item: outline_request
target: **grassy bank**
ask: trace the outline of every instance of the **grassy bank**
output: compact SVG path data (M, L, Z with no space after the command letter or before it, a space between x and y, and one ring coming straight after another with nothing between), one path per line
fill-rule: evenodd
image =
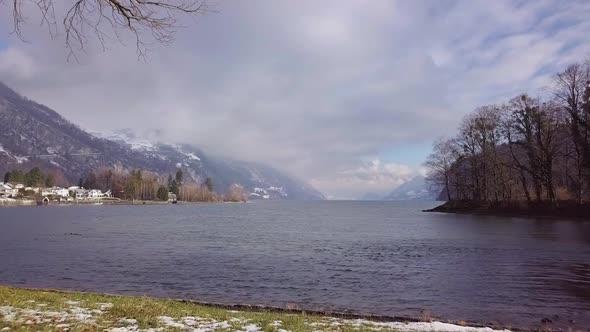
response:
M155 299L142 297L119 296L84 293L21 289L0 286L0 331L112 331L116 332L133 331L265 331L279 332L294 331L474 331L494 331L490 328L476 328L437 322L380 322L361 319L347 319L311 314L273 311L261 309L236 311L216 306L209 306L180 301Z

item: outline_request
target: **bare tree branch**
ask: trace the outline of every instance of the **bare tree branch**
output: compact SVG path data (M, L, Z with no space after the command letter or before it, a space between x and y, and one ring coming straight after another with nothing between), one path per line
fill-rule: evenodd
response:
M41 16L41 25L49 27L49 33L52 38L56 37L58 29L58 21L62 24L65 34L65 44L69 51L69 58L76 58L76 52L84 51L91 38L95 38L102 49L106 51L106 44L109 33L104 29L111 29L115 37L119 42L123 43L122 32L130 32L133 36L139 58L144 58L150 45L145 36L150 36L158 43L168 45L174 41L174 36L179 25L178 20L178 15L201 15L212 11L206 0L77 0L60 15L56 11L54 0L0 0L0 3L10 7L12 11L13 21L13 31L21 40L25 40L22 30L22 26L26 21L23 11L29 9L26 3L34 4Z

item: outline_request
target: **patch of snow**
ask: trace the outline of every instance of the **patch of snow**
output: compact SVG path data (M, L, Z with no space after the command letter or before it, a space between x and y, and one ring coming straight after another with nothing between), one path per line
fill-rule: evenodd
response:
M191 152L187 153L184 153L185 156L189 157L189 159L195 160L199 160L200 162L200 158L196 155L194 153L190 153Z
M94 323L95 321L91 311L87 309L74 306L69 308L67 311L57 311L33 309L24 308L24 309L7 306L0 307L0 315L4 321L26 324L41 324L53 322L60 323L64 323L68 321L75 321L85 323Z
M96 303L102 310L82 308L79 301L68 301L64 303L70 307L64 311L57 311L23 308L17 308L10 306L0 306L0 321L26 325L45 324L50 324L57 329L65 330L79 323L96 324L96 318L105 310L112 307L112 303ZM330 330L338 330L344 327L360 328L372 331L380 331L384 329L391 329L402 331L475 332L511 332L507 330L495 330L489 327L472 327L440 322L377 322L361 319L344 319L327 317L319 321L304 323L317 331ZM218 321L214 319L190 316L175 318L167 316L159 316L158 319L164 327L140 329L137 320L133 318L121 318L117 323L126 325L110 328L105 331L118 332L160 332L170 328L196 332L211 332L223 329L227 330L236 325L242 326L236 331L245 332L259 332L264 328L252 323L248 323L249 319L235 317L222 321ZM290 332L279 327L283 325L282 321L276 320L268 325L280 332ZM227 310L231 313L239 313L239 311ZM5 328L0 331L9 331ZM33 300L27 303L35 303Z
M136 325L137 324L137 320L135 319L125 318L123 318L118 321L125 324L133 325Z
M104 310L109 309L113 307L113 304L111 303L96 303L96 305L98 305L100 310Z
M478 327L462 326L454 324L435 321L436 322L377 322L361 319L350 320L344 319L329 319L322 322L311 323L310 325L315 327L324 328L330 325L350 325L356 327L361 327L379 330L384 328L395 329L401 331L425 331L448 332L510 332L510 330L495 330L489 327Z
M180 328L181 329L185 327L185 324L179 323L175 321L172 317L166 316L159 316L158 318L160 321L162 323L168 327L176 328Z
M254 190L255 193L258 193L267 194L267 191L261 188L257 187L255 187Z
M132 150L143 151L152 151L156 150L156 144L146 139L138 138L133 134L128 133L124 132L118 133L109 132L111 133L91 132L92 135L99 138L115 141L128 145Z
M13 157L16 161L16 162L20 164L24 162L27 162L29 159L27 157L21 156L15 156L17 155L13 156Z
M127 141L127 144L129 144L132 150L147 151L152 151L156 148L154 144L148 141L144 140L133 140L131 141Z
M252 324L250 324L243 327L244 330L240 330L237 332L253 332L262 331L261 327L257 326L259 325Z

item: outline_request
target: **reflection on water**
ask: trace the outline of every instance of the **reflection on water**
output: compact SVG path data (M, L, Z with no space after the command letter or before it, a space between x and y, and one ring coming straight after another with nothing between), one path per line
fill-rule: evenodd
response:
M185 298L216 302L276 305L297 305L303 308L334 310L400 316L418 316L424 308L442 319L491 322L514 326L537 327L543 318L551 319L554 327L590 327L590 223L580 222L423 213L419 212L433 203L360 202L258 202L250 204L205 204L169 206L124 206L32 207L0 209L0 283L38 287L49 287Z

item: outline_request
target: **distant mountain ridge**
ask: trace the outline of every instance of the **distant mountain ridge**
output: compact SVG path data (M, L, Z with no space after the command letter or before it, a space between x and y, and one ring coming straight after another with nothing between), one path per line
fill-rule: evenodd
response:
M100 167L118 167L128 169L142 169L164 175L175 172L177 168L182 168L187 180L201 183L208 177L212 178L216 191L223 193L234 183L240 184L253 194L252 198L283 199L326 199L319 191L302 181L287 175L271 167L262 164L222 158L211 157L197 147L186 144L171 144L140 139L130 129L108 134L90 134L64 118L52 109L23 97L0 82L0 171L3 175L8 170L15 168L26 169L37 166L47 169L60 169L70 181L75 182L79 178Z
M408 181L404 183L395 189L390 193L383 198L385 200L427 200L429 201L436 200L437 196L438 195L434 195L428 190L424 176L419 175L414 177Z
M414 201L431 201L438 200L437 194L432 194L428 189L424 176L418 175L411 178L390 192L389 193L371 192L365 194L359 199L364 200L370 200L377 201L384 200L407 201L409 200Z

